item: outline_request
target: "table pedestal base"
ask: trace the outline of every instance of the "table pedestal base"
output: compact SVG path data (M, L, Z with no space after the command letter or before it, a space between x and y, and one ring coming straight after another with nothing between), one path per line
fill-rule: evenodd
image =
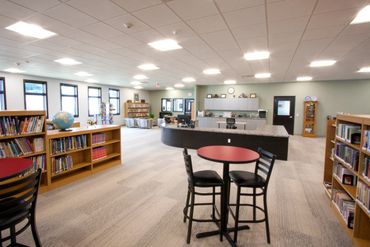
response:
M203 232L196 234L197 239L198 238L203 238L218 235L220 234L220 230L215 230L213 231ZM231 246L236 247L237 247L236 243L234 243L230 235L229 234L230 232L234 232L236 229L234 228L227 228L227 232L226 232L222 235L227 239ZM249 230L251 228L247 225L243 226L237 227L237 231L245 230Z

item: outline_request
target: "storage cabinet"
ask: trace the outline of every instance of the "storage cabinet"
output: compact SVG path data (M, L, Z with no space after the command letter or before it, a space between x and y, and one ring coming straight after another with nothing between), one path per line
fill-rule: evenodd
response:
M216 110L235 111L257 111L259 108L259 99L257 98L206 98L204 102L204 109L207 110Z
M318 101L305 101L304 104L304 117L303 136L308 137L316 137L316 121L317 109Z

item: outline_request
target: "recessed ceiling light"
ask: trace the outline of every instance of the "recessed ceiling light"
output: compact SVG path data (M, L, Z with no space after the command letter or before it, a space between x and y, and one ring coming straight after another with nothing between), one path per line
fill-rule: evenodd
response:
M41 39L45 39L50 37L56 35L56 33L49 31L37 25L20 21L16 23L5 28L7 29L18 33L22 35L36 38Z
M357 71L357 72L364 73L370 73L370 67L362 67L362 68Z
M268 51L257 51L253 52L248 52L244 54L244 59L248 61L259 60L268 59L270 56L270 52Z
M85 82L92 83L98 83L98 81L94 79L88 78L90 79L86 79Z
M221 73L219 69L215 68L210 68L203 70L203 73L207 75L216 75Z
M148 45L155 49L162 51L167 51L179 49L183 49L182 48L180 45L179 46L176 40L170 39L165 39L163 40L159 40L154 42L148 43Z
M60 59L55 60L53 61L61 64L64 65L77 65L82 63L71 58L62 58Z
M192 77L186 77L182 79L182 81L188 83L197 81Z
M138 86L133 87L136 89L143 89L143 87L138 85Z
M169 90L173 90L175 88L171 87L167 87L164 89Z
M75 74L75 75L83 77L90 76L91 76L93 75L89 73L84 71L80 71L76 73Z
M234 80L225 80L224 83L225 84L229 85L234 84L236 84L236 81Z
M5 69L4 71L12 73L22 73L26 72L17 68L7 68L9 69Z
M370 22L370 5L367 5L358 12L356 16L351 23L352 24L358 24L363 23Z
M133 81L131 82L130 83L130 84L135 85L139 85L143 84L139 81Z
M317 61L312 61L309 66L312 67L322 67L331 66L335 64L337 62L334 60L315 60Z
M138 68L142 70L155 70L160 68L153 64L141 64L143 65L139 65Z
M300 76L295 79L298 81L309 81L313 79L311 76Z
M133 78L137 80L141 80L148 79L148 77L144 75L138 74L140 75L135 75Z
M270 78L271 77L271 73L256 73L254 77L259 79L266 78Z
M174 87L179 88L183 88L184 86L184 84L178 83L174 85Z

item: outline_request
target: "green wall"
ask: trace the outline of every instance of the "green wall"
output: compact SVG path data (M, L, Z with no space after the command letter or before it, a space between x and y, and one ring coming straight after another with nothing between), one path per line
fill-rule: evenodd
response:
M156 119L159 115L160 110L161 112L161 98L194 98L195 100L195 90L193 89L183 89L179 90L175 89L176 90L165 90L153 91L149 91L149 98L151 106L151 112L155 114ZM173 114L176 115L178 114Z
M260 108L267 109L268 124L272 124L273 100L274 96L296 96L296 101L295 134L301 134L303 125L303 102L305 96L317 96L319 101L318 110L317 123L318 127L317 132L319 136L324 136L326 131L326 115L335 115L339 112L346 112L356 114L370 114L370 80L350 80L346 81L303 82L285 83L278 83L242 85L196 86L197 104L197 110L204 110L204 99L207 94L227 94L227 97L233 97L227 93L227 88L234 87L236 98L242 93L256 93L259 98Z

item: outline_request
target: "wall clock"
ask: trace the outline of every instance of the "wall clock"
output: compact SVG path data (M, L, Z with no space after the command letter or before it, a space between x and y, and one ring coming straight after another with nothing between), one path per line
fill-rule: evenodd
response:
M232 87L229 87L231 88L227 88L229 89L227 90L229 94L233 94L235 91L236 90Z

